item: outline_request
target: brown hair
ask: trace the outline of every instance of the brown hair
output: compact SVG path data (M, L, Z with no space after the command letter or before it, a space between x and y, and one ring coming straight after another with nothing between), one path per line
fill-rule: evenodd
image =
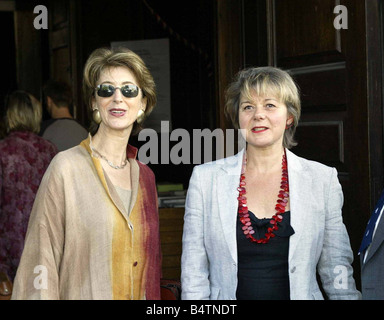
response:
M47 99L47 97L50 97L56 105L58 107L68 107L71 105L72 101L72 94L71 87L65 82L53 80L48 80L44 86L43 91L45 99Z
M286 105L289 115L293 117L293 124L289 129L285 130L283 142L283 146L288 149L298 144L294 141L294 134L300 118L301 110L301 106L299 90L293 79L286 71L273 67L260 67L256 68L252 67L243 70L238 73L233 81L227 89L225 98L226 102L225 107L225 113L237 130L239 127L239 107L241 96L250 97L252 90L258 95L264 95L267 93L273 93L280 101Z
M125 67L132 71L136 78L143 94L147 99L147 103L145 111L145 118L149 115L155 106L157 100L155 83L151 74L144 62L137 54L130 50L125 48L118 48L114 49L104 48L99 48L92 52L87 61L84 68L83 87L83 91L85 102L91 111L96 86L101 74L105 69L117 67ZM142 128L142 123L135 122L133 127L132 134L137 134ZM94 134L97 130L98 126L93 122L91 125L91 134Z

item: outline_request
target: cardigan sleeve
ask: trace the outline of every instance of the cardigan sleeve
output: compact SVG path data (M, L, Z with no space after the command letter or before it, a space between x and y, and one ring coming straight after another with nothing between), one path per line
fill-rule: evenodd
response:
M322 283L324 289L329 299L333 300L346 299L350 300L361 299L361 294L356 288L353 276L353 270L351 265L353 261L353 253L351 248L348 234L342 218L343 195L341 186L337 177L337 171L333 168L330 176L326 208L324 239L323 247L318 266L318 270Z
M203 193L200 184L200 180L198 172L198 167L195 167L190 180L186 201L184 221L182 258L181 263L182 300L200 300L209 299L210 295L209 268L209 264L204 242L204 210Z
M54 159L42 180L33 206L26 236L25 245L20 262L14 283L12 299L31 299L35 300L42 299L47 299L51 300L60 299L59 284L59 276L60 264L64 246L64 194L62 188L62 182L60 177L55 171L55 163Z

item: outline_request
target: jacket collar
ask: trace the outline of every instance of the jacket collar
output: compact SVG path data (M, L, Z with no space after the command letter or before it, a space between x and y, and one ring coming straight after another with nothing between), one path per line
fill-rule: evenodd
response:
M244 149L234 156L218 160L217 162L220 166L217 178L217 197L220 220L222 225L223 234L233 260L233 261L237 262L237 251L236 228L238 205L238 189L243 159L245 149Z
M81 147L85 148L90 155L98 176L104 188L112 201L116 207L121 213L127 221L130 214L136 202L136 198L138 193L139 185L139 167L136 160L137 152L137 148L134 147L128 144L127 147L127 157L129 160L131 167L131 176L132 188L131 201L130 206L128 212L122 202L116 190L108 176L104 174L104 171L100 162L100 159L93 156L92 150L90 147L91 136L89 134L88 138L82 141L80 144Z
M308 216L307 212L311 209L310 205L316 202L315 199L307 198L310 196L307 191L311 188L312 182L312 178L300 157L297 156L289 150L286 150L288 169L290 205L291 219L290 223L295 232L295 234L290 237L289 252L289 261L291 261L297 246L300 241L300 238L303 233L302 230L306 222Z
M364 258L365 252L361 253L362 259L362 264L363 268L375 253L379 247L380 247L384 240L384 213L383 213L378 224L371 244L366 258L364 262Z

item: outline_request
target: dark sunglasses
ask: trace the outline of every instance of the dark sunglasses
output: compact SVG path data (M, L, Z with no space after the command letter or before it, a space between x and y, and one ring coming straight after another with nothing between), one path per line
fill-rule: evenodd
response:
M135 85L131 84L125 85L121 87L114 87L113 85L107 84L101 84L96 87L97 92L98 96L103 97L110 97L115 93L116 89L120 89L122 95L128 98L132 98L137 96L139 92L139 88Z

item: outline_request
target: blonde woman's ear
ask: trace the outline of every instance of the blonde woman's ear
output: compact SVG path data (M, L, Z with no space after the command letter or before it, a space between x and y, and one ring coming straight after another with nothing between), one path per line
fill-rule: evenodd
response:
M293 121L294 123L293 117L289 117L287 120L286 125L286 129L288 129L292 127L293 125Z

